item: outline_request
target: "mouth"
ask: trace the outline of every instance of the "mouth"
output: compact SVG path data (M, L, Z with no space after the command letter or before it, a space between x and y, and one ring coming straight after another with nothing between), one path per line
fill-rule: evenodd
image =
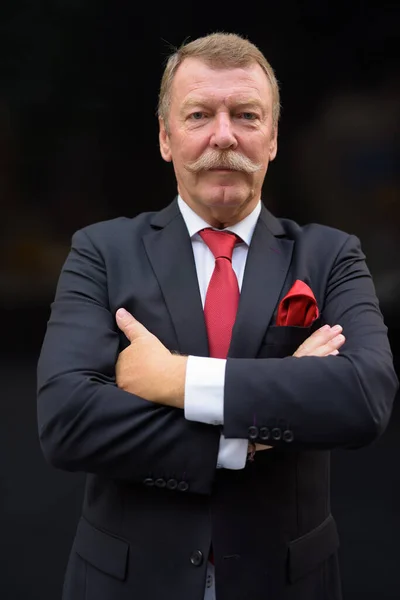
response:
M231 172L235 172L238 170L225 167L215 167L208 170L212 171L216 171Z

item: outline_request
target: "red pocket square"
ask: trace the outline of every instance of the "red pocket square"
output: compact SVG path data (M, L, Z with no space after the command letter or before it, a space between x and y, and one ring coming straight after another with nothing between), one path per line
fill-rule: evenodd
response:
M294 284L286 296L282 300L279 305L278 309L276 326L294 326L309 327L319 315L319 311L315 297L311 289L307 284L300 280L296 280Z

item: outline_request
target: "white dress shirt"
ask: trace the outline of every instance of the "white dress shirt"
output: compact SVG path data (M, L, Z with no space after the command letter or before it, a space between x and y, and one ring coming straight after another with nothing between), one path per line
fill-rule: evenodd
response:
M186 419L213 425L223 425L224 413L224 389L226 360L215 358L188 356L185 386L184 413ZM215 257L197 232L211 226L192 210L179 196L177 202L191 238L202 304L204 309L206 293L215 265ZM235 245L232 257L232 267L236 274L241 291L248 250L261 209L261 200L257 205L249 215L238 223L225 229L238 235L244 241ZM217 468L238 469L244 468L246 462L248 443L248 439L227 439L221 434L217 464Z

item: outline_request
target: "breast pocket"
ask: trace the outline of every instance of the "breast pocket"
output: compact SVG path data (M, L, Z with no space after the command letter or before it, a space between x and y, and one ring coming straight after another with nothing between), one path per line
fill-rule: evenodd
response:
M315 331L322 325L320 317L314 321L311 326L307 327L289 326L273 326L269 327L263 340L258 357L262 358L281 358L293 355L299 346Z

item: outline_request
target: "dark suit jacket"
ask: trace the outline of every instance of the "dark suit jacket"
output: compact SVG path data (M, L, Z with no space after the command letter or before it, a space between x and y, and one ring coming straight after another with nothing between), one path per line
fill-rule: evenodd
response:
M113 315L123 305L172 351L200 356L208 356L207 338L190 238L176 201L158 213L144 213L133 219L121 218L90 226L74 234L71 251L62 270L38 366L38 419L43 454L57 468L88 473L83 509L66 574L63 600L203 600L207 557L211 541L214 549L217 600L339 600L340 586L337 564L338 534L330 511L329 480L330 450L337 447L358 447L373 441L386 427L397 387L386 331L370 277L357 238L320 225L300 226L289 220L277 220L263 207L248 254L240 302L227 364L224 398L224 435L229 438L246 438L275 447L262 453L242 471L216 470L220 428L185 420L183 411L156 405L118 389L115 383L115 364L119 353L129 342L118 329ZM310 328L273 326L277 305L297 278L311 286L321 311L321 319ZM347 340L338 357L296 359L290 355L322 322L342 324Z

